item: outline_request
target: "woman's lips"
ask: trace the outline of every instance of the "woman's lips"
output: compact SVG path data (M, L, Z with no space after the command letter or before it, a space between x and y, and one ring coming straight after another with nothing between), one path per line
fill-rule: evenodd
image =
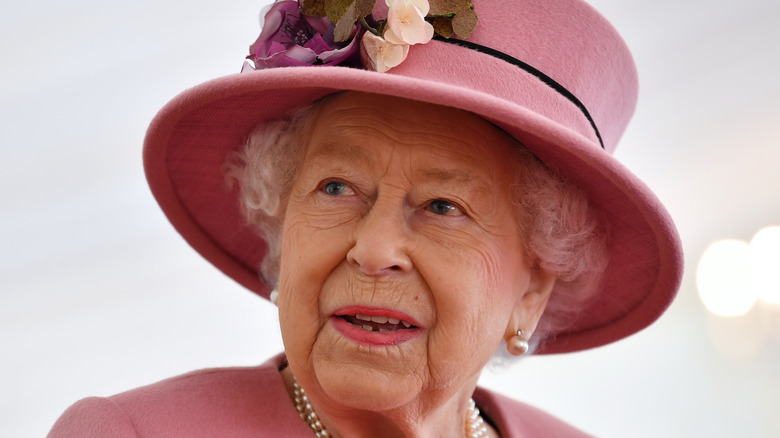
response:
M352 306L339 309L331 316L330 320L336 330L346 337L362 345L375 346L381 346L396 345L414 338L421 334L422 330L413 318L400 312L388 309L372 308L361 306Z

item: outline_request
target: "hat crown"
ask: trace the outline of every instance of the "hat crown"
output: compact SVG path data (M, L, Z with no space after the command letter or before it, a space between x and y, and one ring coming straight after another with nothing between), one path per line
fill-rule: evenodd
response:
M633 114L637 99L638 83L636 69L628 47L611 24L591 6L580 0L527 0L515 1L473 0L474 7L480 21L466 41L484 46L509 56L538 70L559 84L579 100L593 119L607 151L612 152ZM472 84L460 83L470 88L483 88L487 93L526 105L529 93L525 86L514 90L516 79L510 75L522 76L528 73L513 65L514 71L508 69L507 74L478 69L473 70L482 77L472 78ZM414 45L409 53L409 60L389 73L419 76L411 68L415 57L432 56L445 63L434 70L439 77L428 78L438 81L445 80L447 70L465 68L468 62L482 63L484 55L460 54L451 59L442 59L436 52L440 52L441 42L434 41L424 46ZM592 139L594 128L585 119L575 121L574 130ZM485 82L496 82L498 90ZM550 114L549 118L556 119L556 114Z

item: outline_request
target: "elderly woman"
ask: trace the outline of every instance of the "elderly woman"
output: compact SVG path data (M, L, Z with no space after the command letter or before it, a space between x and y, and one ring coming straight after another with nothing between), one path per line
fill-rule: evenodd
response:
M586 436L582 432L531 407L476 387L482 369L495 354L559 353L587 349L621 339L652 323L673 299L681 274L680 248L674 226L650 190L610 156L633 111L636 94L635 69L623 41L601 16L580 0L467 1L387 0L386 4L358 0L354 2L279 1L267 12L264 28L242 72L189 89L163 109L149 128L144 157L151 189L170 220L194 248L233 279L277 304L285 352L260 367L199 371L107 398L88 398L76 404L61 417L49 436L402 437L477 437Z

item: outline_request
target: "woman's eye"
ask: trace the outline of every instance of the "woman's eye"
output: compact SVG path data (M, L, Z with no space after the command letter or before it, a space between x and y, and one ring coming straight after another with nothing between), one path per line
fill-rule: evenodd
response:
M438 199L432 201L428 204L427 209L434 214L439 215L459 216L463 213L457 206L450 202L445 200Z
M347 194L351 194L352 192L348 185L342 182L336 181L329 181L322 188L323 192L329 195L336 196Z

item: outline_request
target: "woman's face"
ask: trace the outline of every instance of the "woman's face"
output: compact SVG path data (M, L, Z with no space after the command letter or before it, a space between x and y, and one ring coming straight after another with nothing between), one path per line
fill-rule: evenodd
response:
M522 238L510 192L517 166L512 154L513 141L489 123L467 112L400 99L346 92L324 102L312 132L287 207L283 231L279 307L284 344L293 373L309 392L328 402L361 409L386 410L417 400L431 405L473 388L480 372L502 340L517 329L532 329L547 297L534 291L534 276L522 254Z

